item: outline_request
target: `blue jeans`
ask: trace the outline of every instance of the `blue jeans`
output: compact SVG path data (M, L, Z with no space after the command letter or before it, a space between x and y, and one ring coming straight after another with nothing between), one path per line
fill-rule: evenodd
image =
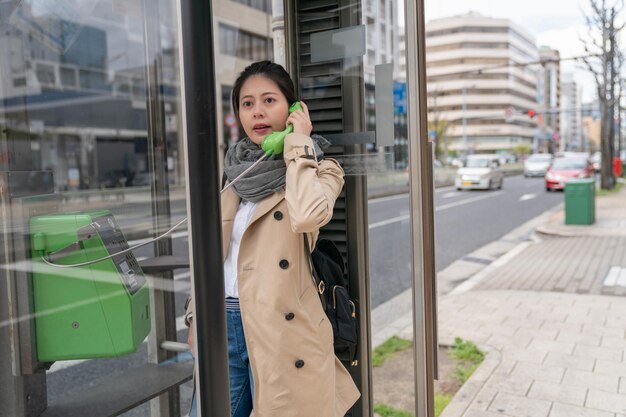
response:
M230 395L231 417L249 417L253 407L253 383L252 376L244 334L240 310L226 310L228 341L228 354L230 385ZM195 393L194 395L189 415L192 417L197 417Z

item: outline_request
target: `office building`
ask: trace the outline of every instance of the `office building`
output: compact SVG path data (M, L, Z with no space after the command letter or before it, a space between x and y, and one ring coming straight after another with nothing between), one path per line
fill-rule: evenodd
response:
M537 69L529 65L519 65L538 61L538 52L534 38L521 27L508 19L496 19L471 12L467 14L434 20L426 24L426 51L429 103L429 120L439 119L448 121L449 126L447 130L448 150L458 154L485 152L511 152L519 145L532 145L537 126L536 119L528 117L528 110L537 107Z

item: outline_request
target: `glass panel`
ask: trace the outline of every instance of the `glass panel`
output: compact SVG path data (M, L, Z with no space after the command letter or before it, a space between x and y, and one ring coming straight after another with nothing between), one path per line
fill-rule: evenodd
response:
M138 402L171 386L171 402L147 402L123 414L129 416L182 415L188 412L192 388L189 382L179 391L179 383L191 377L192 362L189 353L178 354L158 348L163 340L186 342L187 334L182 318L190 286L187 233L183 225L157 245L147 240L160 235L186 216L180 109L181 98L176 1L166 0L153 2L108 0L71 1L24 0L0 2L0 207L2 211L2 263L9 279L0 285L0 339L17 347L15 360L0 350L1 365L25 377L40 410L48 403L49 411L71 416L75 405L86 400L95 411L102 402L125 411L130 396ZM3 372L0 377L4 411L19 408L19 397L3 401L14 380L5 381ZM111 255L112 259L61 269L57 264L79 264ZM126 254L118 254L123 248L147 244ZM19 328L20 341L9 338ZM146 366L159 363L158 371ZM123 390L124 396L111 394ZM179 258L161 258L168 254Z
M388 93L393 95L393 146L382 147L375 144L368 144L364 157L372 161L367 171L370 287L372 314L373 386L373 401L375 413L381 414L405 412L413 416L415 412L415 383L413 341L412 280L412 242L409 197L409 165L406 94L406 70L399 65L405 54L404 39L398 39L395 35L403 32L404 23L395 11L405 7L405 2L401 0L378 2L379 7L376 11L376 2L366 1L367 5L363 9L364 21L368 22L367 33L367 55L364 59L365 87L365 120L368 131L373 131L381 121L376 116L376 103L380 98L376 85L382 81L375 78L375 65L393 64L393 91Z
M415 411L411 287L412 282L410 216L408 192L408 142L406 110L406 80L397 57L405 53L398 38L401 24L395 10L405 7L403 2L330 2L303 4L292 18L300 33L287 33L287 44L293 44L297 55L291 57L297 67L290 75L298 81L296 92L309 108L314 132L326 136L348 132L358 132L359 145L333 146L325 151L328 158L338 158L346 171L345 193L335 202L335 217L322 231L322 236L335 241L343 253L351 252L362 258L348 262L369 270L370 300L359 299L359 304L372 307L372 342L377 355L381 350L381 346L396 343L399 351L374 368L373 381L374 397L367 400L411 413ZM223 3L215 0L214 7L218 30L216 65L217 82L218 118L223 121L220 134L225 148L233 146L246 134L234 119L230 99L235 79L246 66L259 59L272 59L284 65L287 60L276 51L286 50L279 42L285 34L282 28L289 26L282 17L283 2L274 0L272 13L261 14L252 4L238 1L227 11L219 6ZM365 55L332 61L315 62L311 52L320 46L311 44L310 34L337 31L357 25L365 25L364 47ZM375 68L379 64L393 64L393 91L387 91L389 97L394 97L393 130L393 146L379 147L368 138L367 132L376 131L376 87ZM363 204L370 222L358 224L364 234L369 234L369 258L356 249L359 236L346 235L346 220L358 216ZM346 195L355 195L360 181L367 185L366 195L355 203L347 200ZM320 45L330 56L342 48L340 44ZM352 367L347 362L346 367L355 375L368 376L358 367ZM360 282L350 289L356 297L367 283ZM345 51L360 50L356 45L351 44ZM266 390L266 380L254 381ZM356 121L352 120L349 109L354 109ZM284 350L276 346L275 355ZM241 250L245 250L245 235Z

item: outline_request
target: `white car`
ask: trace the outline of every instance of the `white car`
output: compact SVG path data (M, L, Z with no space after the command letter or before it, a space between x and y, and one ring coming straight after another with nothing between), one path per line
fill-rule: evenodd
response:
M486 154L469 155L464 167L458 169L455 180L455 186L457 190L470 189L483 189L502 188L504 175L500 167L499 156Z
M529 177L533 176L544 177L549 167L552 162L553 158L552 154L542 153L544 154L533 154L528 157L524 164L524 176Z

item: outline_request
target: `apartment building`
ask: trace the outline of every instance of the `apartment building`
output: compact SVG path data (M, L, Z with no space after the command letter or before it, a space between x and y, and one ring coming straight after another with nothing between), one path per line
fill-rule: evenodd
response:
M543 45L539 50L539 55L541 63L540 75L538 79L537 98L537 107L539 131L536 136L536 140L533 146L535 150L553 153L561 148L560 132L561 100L560 52Z
M574 79L572 73L562 73L560 109L561 116L560 121L560 132L559 151L583 151L582 136L581 99L581 87Z
M537 107L537 69L525 64L538 61L538 52L534 38L521 27L508 19L495 19L471 12L467 14L434 20L426 24L426 53L429 101L429 120L445 120L448 124L446 135L448 150L460 154L483 152L509 152L521 144L532 146L536 132L537 120L528 116L528 110Z

